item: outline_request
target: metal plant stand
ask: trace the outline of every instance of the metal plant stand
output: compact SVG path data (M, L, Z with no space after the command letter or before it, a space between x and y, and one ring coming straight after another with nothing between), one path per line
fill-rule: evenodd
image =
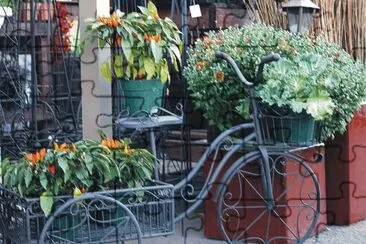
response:
M148 132L149 136L150 147L153 155L157 158L156 141L156 135L155 137L156 130L162 127L175 126L181 126L183 122L183 108L181 104L177 104L177 109L180 114L178 115L171 112L163 108L159 107L155 107L150 111L140 111L133 114L129 116L122 112L115 122L117 126L121 129L131 129L137 132ZM155 166L154 171L155 169L154 175L156 180L160 179L159 178L159 165L156 159L154 163Z
M51 216L46 218L41 210L38 198L31 199L25 198L7 189L0 187L0 229L3 239L3 243L17 243L21 244L40 243L119 243L125 240L138 239L141 244L141 238L174 234L174 209L173 186L160 182L152 182L142 188L119 189L85 194L75 199L71 196L55 196L55 206L58 206Z

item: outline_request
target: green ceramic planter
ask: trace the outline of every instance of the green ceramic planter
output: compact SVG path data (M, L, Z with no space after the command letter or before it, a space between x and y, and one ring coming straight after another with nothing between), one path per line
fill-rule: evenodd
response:
M282 110L277 108L273 109L265 105L260 105L261 114L259 118L261 130L265 145L266 144L272 145L279 144L284 144L294 146L305 146L314 144L319 142L320 132L320 126L319 122L315 121L311 116L304 111L301 113L295 113L289 110Z
M164 84L162 84L160 80L154 79L156 80L120 80L121 87L123 92L122 107L124 109L128 109L129 113L132 114L136 112L141 110L150 111L152 107L157 106L161 106L162 103Z

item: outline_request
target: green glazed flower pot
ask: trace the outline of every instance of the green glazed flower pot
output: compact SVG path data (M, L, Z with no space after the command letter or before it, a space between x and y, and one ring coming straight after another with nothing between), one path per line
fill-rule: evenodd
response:
M161 106L162 104L163 93L164 85L160 80L155 79L153 80L120 80L120 82L123 94L122 105L121 103L123 109L127 109L131 115L132 114L140 110L150 111L152 107L157 106Z
M261 109L261 114L259 118L261 130L265 145L266 144L272 145L279 144L285 144L293 146L305 146L314 144L319 142L320 136L320 126L319 122L314 120L311 116L304 111L301 113L296 113L290 110L286 110L282 111L275 109L274 110L269 107L265 105L262 105Z

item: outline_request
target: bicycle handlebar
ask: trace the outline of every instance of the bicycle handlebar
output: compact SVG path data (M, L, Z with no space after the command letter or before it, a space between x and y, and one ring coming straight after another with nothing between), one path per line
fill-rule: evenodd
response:
M232 67L234 71L242 82L248 86L253 86L253 83L246 80L235 62L230 56L223 52L219 51L216 52L216 57L222 59L223 59L229 63ZM277 61L280 59L280 55L276 53L272 54L262 57L256 76L255 81L256 82L262 78L262 74L263 70L265 64L275 61Z
M234 60L228 55L227 54L220 51L217 51L216 54L216 58L224 59L226 61L231 65L234 71L237 75L238 77L241 81L242 82L248 86L252 86L254 84L246 80L241 72L238 67Z
M277 53L273 54L272 54L262 57L261 62L261 64L266 64L274 61L278 61L281 58L279 54Z
M276 53L274 54L272 54L262 57L261 62L259 65L255 79L255 83L259 82L263 77L262 78L263 73L264 65L271 62L276 61L278 61L280 59L280 55Z

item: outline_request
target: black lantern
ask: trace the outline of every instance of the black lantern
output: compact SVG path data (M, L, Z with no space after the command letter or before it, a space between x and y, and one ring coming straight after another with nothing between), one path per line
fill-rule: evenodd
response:
M316 4L309 0L290 0L290 1L282 5L283 10L287 12L289 28L291 32L299 33L304 34L309 28L312 22L313 17L314 13L320 9Z

